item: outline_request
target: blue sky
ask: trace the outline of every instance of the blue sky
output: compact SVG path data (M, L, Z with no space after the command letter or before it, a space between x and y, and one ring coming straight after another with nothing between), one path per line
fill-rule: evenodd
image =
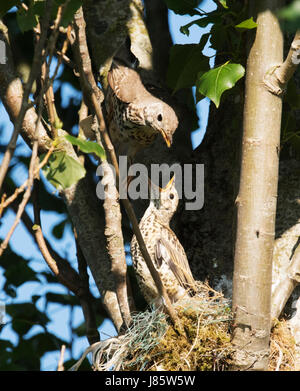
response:
M76 265L74 240L70 228L65 232L62 240L55 239L51 232L54 225L64 218L64 216L49 212L42 212L41 218L45 235L56 250ZM45 263L33 240L21 223L16 229L10 243L13 250L17 253L28 259L32 268L37 271L47 270ZM171 34L175 44L196 43L200 41L201 35L209 31L210 25L205 29L200 29L196 26L191 26L189 38L180 32L179 27L191 21L192 17L188 16L179 16L170 11L169 16ZM63 339L69 340L72 336L68 335L69 329L70 314L69 310L59 305L50 304L48 308L50 318L54 320L49 324L48 330ZM23 302L30 299L33 294L51 291L63 293L67 290L59 284L54 284L50 287L36 282L28 282L18 289L16 299L9 299L0 291L0 300L8 304L14 302ZM201 141L206 130L209 103L209 99L203 99L197 106L199 118L199 129L195 130L192 135L193 146L196 147ZM12 131L12 125L1 103L0 106L0 144L6 144ZM46 354L42 361L42 370L56 370L60 352ZM14 212L8 212L0 225L0 237L4 238L14 220ZM86 337L76 339L73 348L73 355L78 358L88 345ZM26 168L18 166L13 171L13 176L17 184L21 185L27 177ZM102 325L100 329L102 339L114 335L115 331L110 321L106 320ZM62 95L64 99L63 104L67 106L71 97L78 95L67 83L63 88ZM16 343L16 336L8 324L0 335L0 338L8 339ZM30 150L24 142L20 140L15 154L30 156ZM76 307L74 311L74 327L78 326L83 320L81 309ZM206 0L201 4L201 8L208 12L215 8L215 4L210 0ZM27 337L43 330L38 326L34 326ZM206 47L203 53L212 57L215 52ZM3 285L3 272L0 267L0 290ZM45 303L40 299L37 306L42 309ZM98 297L98 292L93 283L92 288L93 293ZM26 210L31 217L32 210L27 206ZM66 350L65 359L69 359L69 352ZM49 189L53 191L52 185L47 185Z

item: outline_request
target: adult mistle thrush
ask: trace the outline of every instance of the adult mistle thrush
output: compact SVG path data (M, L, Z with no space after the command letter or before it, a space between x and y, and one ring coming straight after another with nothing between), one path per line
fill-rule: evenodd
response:
M107 77L108 81L108 89L105 101L110 134L112 141L120 155L125 153L128 157L130 163L132 163L134 157L138 151L152 144L158 134L160 133L169 148L172 143L172 137L178 125L178 120L175 112L170 105L159 99L150 93L143 84L139 74L133 67L116 57L113 61Z
M140 222L139 226L145 242L148 251L154 265L160 275L162 281L170 298L171 302L175 302L187 295L191 295L197 292L196 283L192 275L185 252L176 235L171 229L169 225L171 219L177 208L179 198L175 187L174 176L165 188L159 188L155 185L151 183L151 197L150 204ZM157 306L162 304L157 288L142 255L135 235L131 242L131 250L133 265L136 273L139 286L144 297L149 304L153 303Z

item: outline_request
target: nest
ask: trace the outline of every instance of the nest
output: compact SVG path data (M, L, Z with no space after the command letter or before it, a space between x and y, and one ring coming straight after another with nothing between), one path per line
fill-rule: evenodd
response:
M116 371L136 371L140 370L149 371L163 370L180 371L188 370L203 371L217 371L229 369L233 350L230 341L229 327L231 320L230 303L219 293L214 291L206 285L202 284L199 295L177 302L174 306L184 332L178 333L170 323L168 317L159 309L152 308L144 312L134 315L132 324L125 334L95 344L90 347L79 361L71 370L76 370L88 352L93 352L92 363L94 370L101 371L111 370Z

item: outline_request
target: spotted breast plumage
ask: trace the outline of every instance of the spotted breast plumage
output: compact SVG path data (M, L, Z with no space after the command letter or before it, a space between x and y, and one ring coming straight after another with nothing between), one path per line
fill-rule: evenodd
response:
M170 221L178 206L178 194L175 187L174 176L165 188L160 188L151 183L151 197L150 204L140 222L139 226L145 242L148 251L154 265L159 273L163 283L172 303L188 295L191 295L197 292L197 286L190 269L186 254L176 235L171 229L169 225ZM141 291L148 303L153 303L158 306L162 303L158 291L140 251L135 235L131 242L131 251L133 264Z
M114 144L117 149L119 154L126 154L132 160L139 150L148 146L153 142L158 134L160 133L169 148L172 143L172 137L178 125L178 120L175 112L171 106L151 94L144 86L137 70L115 57L108 73L108 88L105 101L110 135Z

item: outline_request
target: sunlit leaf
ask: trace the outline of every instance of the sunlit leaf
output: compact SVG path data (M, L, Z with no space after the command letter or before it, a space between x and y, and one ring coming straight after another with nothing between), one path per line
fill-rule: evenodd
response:
M219 12L217 11L213 11L215 12L212 12L207 16L194 20L185 25L180 27L180 32L188 36L189 36L189 30L191 26L196 25L201 28L203 28L207 27L208 24L212 23L216 23L221 20L221 16Z
M63 151L53 152L46 165L42 169L45 176L48 181L59 190L68 188L79 181L79 180L85 176L86 172L85 168L80 163ZM44 155L42 155L41 160L43 159Z
M202 74L197 80L196 86L198 94L201 96L205 96L211 99L215 103L216 107L219 107L221 97L224 91L232 88L240 78L244 76L245 71L242 65L238 64L232 64L228 62L220 66Z

